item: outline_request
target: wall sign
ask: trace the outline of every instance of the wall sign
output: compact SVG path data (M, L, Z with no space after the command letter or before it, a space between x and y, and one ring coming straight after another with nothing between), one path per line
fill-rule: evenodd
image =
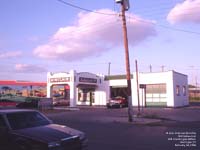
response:
M79 82L93 83L97 83L97 79L91 78L79 77Z
M59 78L50 78L50 83L61 82L69 82L70 81L70 77L61 77Z

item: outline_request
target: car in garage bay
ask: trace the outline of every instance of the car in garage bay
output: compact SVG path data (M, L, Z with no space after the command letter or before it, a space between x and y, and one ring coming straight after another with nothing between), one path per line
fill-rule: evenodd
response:
M128 102L127 99L123 98L125 97L118 96L116 97L114 97L108 100L107 104L107 108L118 108L127 107L128 106Z
M0 149L8 150L12 149L19 150L83 150L87 149L88 140L83 132L63 125L55 124L40 112L35 110L17 109L9 109L3 110L3 108L0 112Z

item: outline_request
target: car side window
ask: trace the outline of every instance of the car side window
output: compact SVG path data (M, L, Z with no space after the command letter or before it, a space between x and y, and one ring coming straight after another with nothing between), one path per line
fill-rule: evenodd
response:
M4 119L2 115L0 115L0 127L6 127L6 124Z

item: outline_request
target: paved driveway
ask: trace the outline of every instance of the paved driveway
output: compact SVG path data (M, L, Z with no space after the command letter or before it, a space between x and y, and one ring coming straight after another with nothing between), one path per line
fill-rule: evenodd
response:
M189 145L185 148L183 144L179 145L183 139L177 141L178 135L187 133L196 134L192 142L200 143L199 139L200 133L199 127L200 127L199 117L200 109L196 108L196 109L185 108L179 109L163 109L155 108L157 109L150 108L144 110L145 114L155 117L160 116L166 118L178 119L177 118L181 120L177 121L166 120L161 124L137 124L137 122L129 123L127 116L127 108L119 109L93 108L85 107L81 107L79 111L64 111L60 110L46 113L48 117L57 123L62 124L84 131L87 135L89 139L89 150L149 150L174 150L178 149L185 150L200 150L200 145ZM186 118L188 119L180 119L180 118Z

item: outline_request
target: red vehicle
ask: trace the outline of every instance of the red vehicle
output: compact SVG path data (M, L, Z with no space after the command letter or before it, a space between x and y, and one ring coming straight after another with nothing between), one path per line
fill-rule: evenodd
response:
M116 107L114 108L118 107L117 108L127 107L128 106L128 102L127 99L123 98L125 97L117 96L119 97L115 97L110 99L109 100L107 104L107 108L111 108Z

